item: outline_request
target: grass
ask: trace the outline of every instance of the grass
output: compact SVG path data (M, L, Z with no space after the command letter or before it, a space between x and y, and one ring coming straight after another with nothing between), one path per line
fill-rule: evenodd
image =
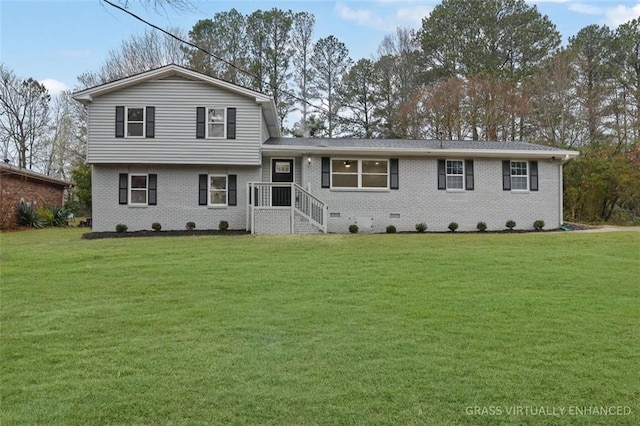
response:
M47 229L1 234L1 424L103 425L108 424L537 424L640 424L640 285L640 233L444 235L417 234L254 237L195 237L80 240L81 229ZM569 409L592 407L628 407L629 413L618 416L568 414ZM557 417L507 413L512 407L565 408L565 414ZM500 415L485 414L492 407L501 409Z

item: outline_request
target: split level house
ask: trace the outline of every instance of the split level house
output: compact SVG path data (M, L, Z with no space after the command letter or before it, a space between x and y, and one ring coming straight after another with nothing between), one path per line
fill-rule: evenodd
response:
M475 230L477 222L485 222L489 230L503 230L508 219L516 222L516 229L531 229L535 220L543 220L549 229L562 225L562 164L577 156L578 152L520 142L450 141L427 140L283 138L274 102L269 96L173 64L74 93L74 98L86 106L88 114L88 142L87 161L92 167L93 231L114 231L117 224L126 224L129 231L148 230L158 221L164 230L183 230L188 222L194 222L197 229L217 229L220 221L227 221L230 229L248 230L253 233L346 232L351 224L356 224L361 232L384 232L388 225L394 225L398 231L413 231L417 223L425 223L430 231L446 231L449 223L457 222L460 230Z

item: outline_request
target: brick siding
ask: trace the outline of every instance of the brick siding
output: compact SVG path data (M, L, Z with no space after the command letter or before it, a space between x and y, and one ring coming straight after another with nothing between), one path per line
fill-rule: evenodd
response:
M50 183L40 181L24 176L6 173L3 172L0 181L0 227L5 228L11 228L17 226L16 217L16 211L21 200L27 203L32 203L40 207L61 207L63 204L64 187Z

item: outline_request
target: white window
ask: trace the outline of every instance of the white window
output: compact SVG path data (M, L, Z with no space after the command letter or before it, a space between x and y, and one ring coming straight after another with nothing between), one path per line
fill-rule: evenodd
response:
M226 175L209 175L209 205L216 206L227 206L227 184L228 180Z
M207 138L226 138L226 108L208 108L207 113Z
M148 205L148 175L144 174L129 174L129 199L131 205Z
M375 189L387 189L389 186L389 164L388 160L362 160L340 159L333 159L331 162L331 188L338 188Z
M528 181L529 183L527 161L511 161L510 165L511 175L511 190L519 191L528 191Z
M126 110L126 118L125 123L126 127L125 131L127 137L144 137L145 119L145 108L141 107L127 107Z
M464 161L460 160L446 160L446 190L464 190Z

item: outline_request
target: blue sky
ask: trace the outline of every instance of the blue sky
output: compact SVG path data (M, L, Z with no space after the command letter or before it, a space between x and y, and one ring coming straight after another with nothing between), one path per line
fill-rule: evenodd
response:
M76 86L78 74L98 69L110 50L117 49L121 42L134 34L142 34L146 28L143 24L98 0L0 0L0 61L22 78L32 77L44 83L52 93ZM132 11L161 27L177 26L187 31L197 20L212 17L217 11L225 11L233 7L246 14L275 7L313 13L316 18L316 37L336 36L347 45L353 59L374 57L382 38L398 26L419 28L422 19L438 4L439 0L361 0L323 1L319 0L277 1L191 1L194 7L186 11L176 11L169 8L163 11L145 10L134 0L130 0ZM535 4L541 13L549 16L562 35L564 41L588 24L606 24L613 28L640 15L640 0L526 0L531 4Z

